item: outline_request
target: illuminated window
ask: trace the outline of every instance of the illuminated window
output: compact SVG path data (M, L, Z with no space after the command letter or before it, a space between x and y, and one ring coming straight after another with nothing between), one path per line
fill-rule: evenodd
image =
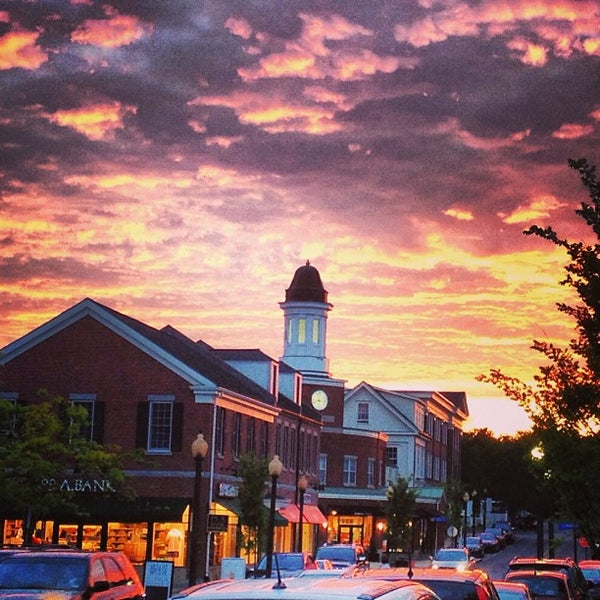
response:
M304 319L300 319L298 323L299 328L298 333L298 342L301 343L305 343L306 339L306 320Z
M293 321L290 319L288 319L287 324L287 339L288 343L291 343L293 339Z
M316 319L313 320L312 335L312 340L315 344L319 342L319 321Z

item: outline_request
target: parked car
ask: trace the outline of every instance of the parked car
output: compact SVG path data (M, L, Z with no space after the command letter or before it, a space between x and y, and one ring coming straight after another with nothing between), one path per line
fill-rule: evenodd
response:
M334 569L345 569L352 566L366 566L368 563L365 551L362 546L353 544L329 544L318 548L315 557L317 561L326 559L330 561Z
M522 570L557 571L566 574L570 583L570 586L577 600L586 600L589 586L581 569L573 559L569 558L541 559L526 557L514 557L508 564L508 573L515 571Z
M479 537L475 536L470 536L466 538L466 542L465 546L469 552L470 556L474 558L484 558L484 547Z
M532 600L532 597L526 584L512 581L493 581L493 584L501 600Z
M531 595L534 600L575 600L575 596L566 573L559 571L518 570L509 572L505 576L504 581L523 583L528 587Z
M272 562L271 577L293 577L299 575L306 567L307 562L310 555L305 552L282 552L282 553L273 553ZM264 577L266 573L267 557L265 554L255 569L251 569L248 574L249 577Z
M145 600L145 591L136 571L127 557L119 552L59 551L55 550L39 551L32 550L13 554L0 562L0 598L29 600L55 597L92 600Z
M582 560L578 562L578 564L588 585L587 591L590 600L595 600L600 598L600 560Z
M344 575L344 577L354 577L393 581L407 579L420 582L434 591L441 600L499 600L498 594L486 572L476 569L461 572L449 569L435 569L418 567L410 570L403 568L389 568L369 569L357 573Z
M494 528L499 528L503 533L507 544L513 544L515 540L514 529L508 521L496 521L494 524Z
M385 582L358 578L345 579L328 577L299 577L285 579L280 582L265 579L225 580L218 580L194 586L171 597L172 600L354 600L361 598L372 600L442 600L431 590L421 583L406 580Z
M432 569L455 569L461 571L468 570L474 567L475 563L474 559L471 557L467 548L441 548L435 554L432 563Z
M492 533L484 532L479 535L485 553L497 553L500 549L500 543L496 535Z
M502 549L506 547L507 543L507 538L505 532L500 528L495 527L491 528L491 527L485 529L484 533L490 533L496 536L498 540L499 544L499 548Z

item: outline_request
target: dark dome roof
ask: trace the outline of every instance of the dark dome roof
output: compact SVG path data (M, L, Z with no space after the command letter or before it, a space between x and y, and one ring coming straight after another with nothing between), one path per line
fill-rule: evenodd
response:
M289 288L286 291L286 302L291 301L300 301L319 302L326 303L328 294L323 285L318 270L307 260L306 264L296 270Z

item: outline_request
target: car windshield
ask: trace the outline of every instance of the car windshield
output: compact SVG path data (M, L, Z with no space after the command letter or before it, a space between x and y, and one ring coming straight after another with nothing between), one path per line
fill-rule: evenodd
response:
M511 578L511 581L517 581L526 584L529 588L530 592L535 596L547 596L568 598L564 583L563 581L559 579L540 576L527 577Z
M478 600L478 595L475 585L467 582L439 580L429 580L425 579L419 579L419 581L431 589L439 596L441 600Z
M600 568L592 568L584 567L583 566L582 571L584 575L587 580L595 581L599 581L600 579Z
M465 559L465 551L458 549L443 549L438 551L435 557L435 560L442 561L459 561Z
M277 571L277 566L281 570L290 571L303 570L304 566L303 558L303 554L273 554L272 567L273 571ZM262 570L266 569L266 556L264 556L257 569Z
M33 557L15 557L0 562L0 589L33 589L56 590L83 590L86 586L86 560L63 557L53 558L39 556Z
M355 561L354 551L353 548L345 548L323 547L318 549L317 554L317 559L328 559L334 561L342 561L350 563L354 563Z

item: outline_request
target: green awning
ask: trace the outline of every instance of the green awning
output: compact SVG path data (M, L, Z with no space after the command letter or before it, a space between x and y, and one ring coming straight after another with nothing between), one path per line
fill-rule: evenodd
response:
M214 502L221 505L228 510L234 513L239 517L241 514L241 508L239 499L235 498L231 499L219 498ZM274 525L278 527L284 527L288 525L288 520L281 515L278 511L275 511ZM269 508L263 506L265 517L265 523L268 519L269 515Z

